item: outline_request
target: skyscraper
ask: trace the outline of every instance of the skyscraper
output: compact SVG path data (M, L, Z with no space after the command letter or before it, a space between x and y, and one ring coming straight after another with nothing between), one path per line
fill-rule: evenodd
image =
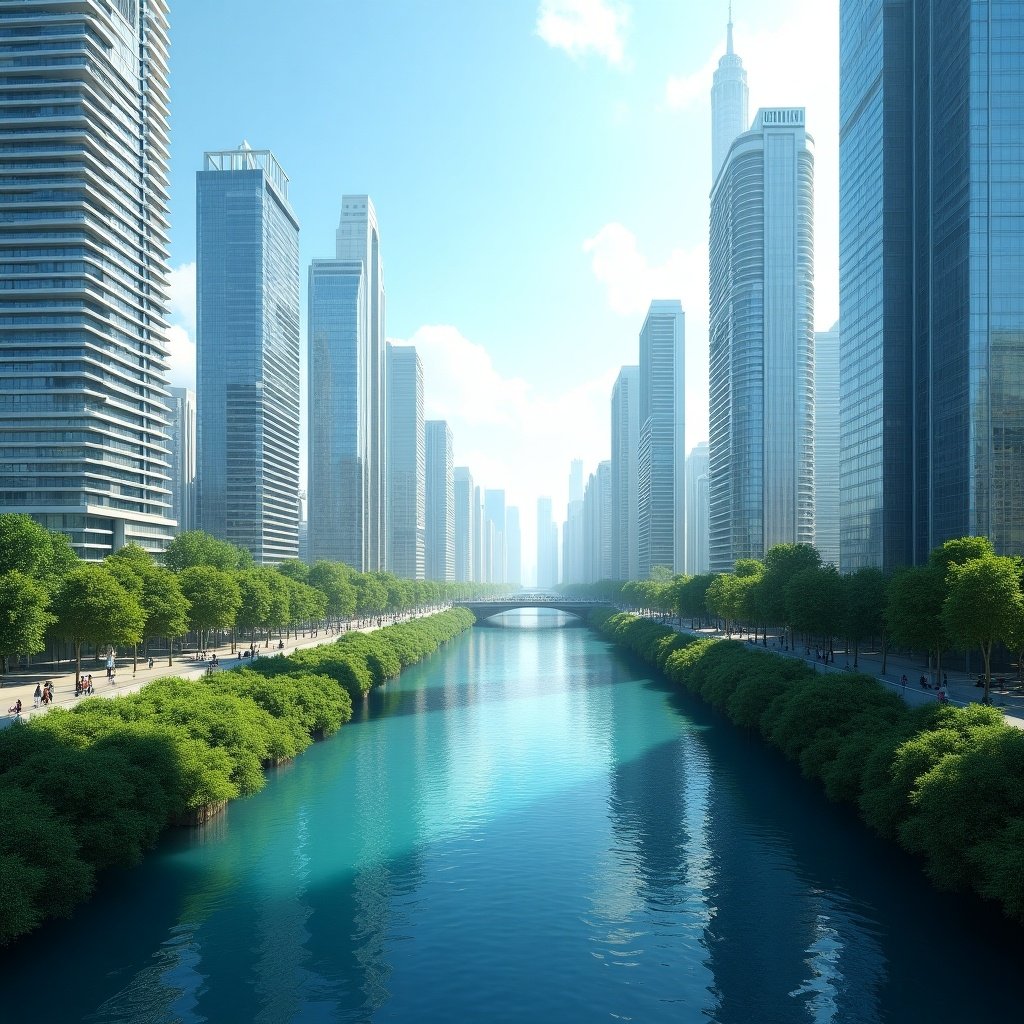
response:
M485 519L482 501L482 494L480 486L476 485L473 489L473 548L472 552L473 578L475 582L489 582L487 562L484 551L484 545L486 533Z
M1000 553L1024 552L1024 289L1024 256L1020 225L1024 216L1024 163L1020 158L1020 113L1024 106L1024 4L953 1L939 5L918 0L841 0L840 199L841 560L844 571L872 564L886 569L926 559L929 550L952 536L987 535Z
M399 577L418 580L425 579L425 526L426 448L424 418L424 380L422 362L413 346L397 346L387 343L387 456L389 556L389 570Z
M730 571L737 558L760 558L777 542L812 543L814 538L813 417L813 140L805 133L803 108L759 109L753 127L735 140L711 194L710 255L710 567L713 572Z
M562 582L567 583L579 583L585 581L584 553L585 548L584 525L584 496L583 465L581 459L572 459L569 480L569 498L563 531L562 550Z
M638 457L638 576L647 579L653 568L659 565L681 574L685 563L685 324L683 311L679 300L655 300L651 304L640 335L639 388L640 439Z
M169 412L170 486L172 497L172 513L180 532L194 529L194 488L196 472L196 396L191 389L169 386Z
M748 128L748 89L746 72L743 68L741 59L734 53L731 2L727 30L727 52L720 59L718 68L714 73L711 97L712 113L712 148L713 164L712 183L716 180L725 163L731 143Z
M518 586L522 583L521 526L519 509L515 506L508 506L506 510L506 582Z
M165 314L168 266L168 25L166 0L73 4L40 2L3 4L0 93L4 141L0 151L0 281L0 508L30 515L47 528L67 534L79 556L96 560L132 541L154 552L164 549L173 535L167 441Z
M613 387L611 403L611 466L610 495L612 520L611 553L613 566L612 577L621 581L639 579L638 487L639 429L639 366L623 366Z
M709 451L707 442L701 442L692 449L686 461L686 493L687 513L686 526L687 536L686 573L692 575L706 574L709 570L709 523L710 501L709 478Z
M249 550L258 564L272 564L297 557L299 509L299 225L288 199L288 178L270 150L254 150L244 143L238 150L208 152L197 178L197 517L201 529Z
M551 497L540 497L537 501L537 586L541 589L550 589L557 585L559 576L558 567L558 546L557 527L554 522L552 501Z
M839 474L840 452L840 381L839 374L840 340L838 322L829 332L816 332L814 359L815 397L814 412L814 477L815 545L824 563L840 566L840 478Z
M368 195L344 196L334 260L313 260L309 275L309 522L311 557L343 561L360 571L377 571L387 565L385 480L386 376L383 273L376 213Z
M492 525L493 535L489 561L490 567L489 582L504 583L508 581L506 573L506 515L505 490L487 489L484 492L484 507L486 520Z
M583 511L583 559L582 582L593 583L612 578L612 524L611 461L603 461L589 478L584 492Z
M439 581L454 581L456 577L455 552L455 510L453 444L452 432L446 420L426 421L426 574L428 579Z
M460 582L471 582L475 580L474 571L474 539L476 532L475 512L474 505L475 489L472 476L468 467L454 467L455 551L455 581Z

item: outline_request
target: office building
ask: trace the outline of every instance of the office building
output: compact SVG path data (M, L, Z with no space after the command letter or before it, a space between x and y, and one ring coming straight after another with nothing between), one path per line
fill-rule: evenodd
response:
M299 225L288 199L288 177L270 150L254 150L244 143L239 149L207 153L197 179L197 523L204 531L249 550L258 564L273 564L298 556L299 426Z
M29 515L47 528L66 534L80 557L95 561L130 542L160 553L174 535L169 478L165 319L168 266L168 25L166 0L77 4L40 2L2 4L0 103L4 140L0 152L0 451L0 509Z
M584 491L583 510L583 557L582 582L593 583L613 578L612 567L612 518L611 461L603 461L589 478Z
M482 492L480 486L476 485L473 489L473 547L472 552L473 578L475 582L490 582L487 573L487 560L484 555L485 521L482 499Z
M387 343L387 429L388 542L389 570L403 579L424 580L426 567L425 556L426 449L424 417L424 379L422 362L414 347Z
M456 582L475 582L474 567L474 540L477 529L474 503L475 489L472 476L468 467L454 467L454 485L455 577Z
M685 563L685 387L684 345L685 331L684 314L679 300L655 300L651 304L640 335L639 386L638 516L638 576L647 579L656 566L681 574Z
M774 544L814 542L813 361L813 151L802 108L759 109L752 128L735 139L711 194L709 371L710 395L710 567L713 572L730 571L738 558L761 558Z
M829 332L816 332L814 359L815 399L814 408L814 498L815 545L824 564L840 565L840 382L839 375L840 341L838 322Z
M454 485L453 436L447 421L430 420L426 422L426 579L438 581L454 581L456 577L455 524L456 519Z
M685 572L690 575L706 574L709 570L709 523L710 501L709 476L709 451L707 442L701 442L692 449L686 461L686 499L687 509L686 522L687 544Z
M190 389L175 387L168 387L169 428L168 441L170 460L170 478L169 483L172 499L172 517L177 523L179 533L194 529L194 488L196 472L196 393Z
M488 581L495 583L509 582L506 571L507 549L505 491L497 489L485 489L484 494L484 511L485 517L492 527L492 538L488 554L489 572Z
M711 97L712 121L712 150L713 164L712 183L716 180L725 163L731 143L748 128L748 103L749 93L746 74L739 56L734 52L733 37L733 28L730 3L729 22L727 28L727 49L714 73Z
M368 195L343 196L335 260L314 260L309 271L309 523L311 557L345 562L359 571L378 571L387 565L386 521L386 369L383 272L376 212Z
M639 366L623 366L612 390L611 409L611 464L610 497L612 512L611 554L613 565L612 578L625 581L639 579L638 489L639 485Z
M585 491L582 460L574 458L571 462L569 481L569 499L562 534L562 582L571 584L585 582L584 554L585 550L584 517L584 505Z
M840 0L840 200L841 564L845 571L873 564L886 570L925 561L931 548L960 535L987 535L1001 554L1024 553L1024 288L1024 249L1020 225L1024 216L1024 161L1020 160L1021 112L1024 107L1024 6L1020 2L935 4L914 0Z
M518 587L522 582L522 562L520 512L517 506L508 506L506 510L506 544L506 582Z
M545 591L553 588L559 583L558 548L558 530L553 518L552 498L542 497L537 499L537 587Z

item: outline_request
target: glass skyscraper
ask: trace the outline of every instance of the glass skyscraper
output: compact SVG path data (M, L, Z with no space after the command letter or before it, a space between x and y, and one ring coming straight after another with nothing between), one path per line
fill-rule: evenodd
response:
M840 508L839 466L840 458L840 386L839 367L840 343L839 324L829 331L815 333L814 372L815 385L814 422L814 477L815 545L824 563L840 566L839 524Z
M377 571L386 568L386 367L383 272L376 213L368 195L343 196L335 260L314 260L309 271L309 530L311 558L343 561L359 571Z
M612 522L611 551L613 577L620 581L639 579L638 492L639 480L638 469L640 421L639 416L639 366L623 366L613 387L611 402L611 461L610 494Z
M1024 552L1024 288L1024 162L1021 158L1024 91L1024 1L950 0L940 5L919 0L841 0L840 291L842 358L841 560L844 570L872 564L887 568L925 560L931 548L961 534L987 535L1002 553Z
M709 474L709 448L707 442L701 442L692 449L686 461L687 518L686 523L687 538L686 573L692 575L707 574L709 567L709 523L710 501Z
M166 0L115 0L106 4L34 1L3 4L0 38L0 330L0 508L30 515L46 527L67 534L80 556L97 560L131 541L158 553L173 536L167 436L165 317L168 264L168 25Z
M413 346L398 346L387 343L387 432L388 532L389 570L399 577L420 580L425 579L425 508L426 448L424 418L424 379L422 361Z
M253 150L245 142L239 149L205 153L204 169L197 173L197 522L202 530L250 550L257 564L273 564L298 557L299 487L299 225L288 199L288 178L270 150Z
M194 501L197 447L196 428L196 395L191 389L170 386L168 403L169 413L170 485L173 504L173 517L177 521L179 532L194 529Z
M710 571L729 572L738 558L761 558L776 543L812 543L814 538L813 365L813 155L802 108L759 109L753 127L735 140L711 194L709 367L710 403L709 470L710 500Z
M455 551L455 513L453 437L447 421L433 420L425 423L426 443L426 576L431 580L450 582L456 580Z
M712 115L712 153L713 157L712 182L716 180L726 160L731 145L735 138L747 129L749 92L746 72L743 67L741 58L734 52L733 39L733 29L730 4L730 18L727 28L727 52L720 58L719 65L714 73L711 97Z
M455 546L455 581L460 582L472 582L474 578L474 538L476 526L475 497L475 489L472 475L468 467L454 467Z
M646 580L655 566L662 566L674 572L683 573L685 564L685 327L684 314L679 300L655 300L651 304L639 337L639 415L640 431L638 455L638 576Z

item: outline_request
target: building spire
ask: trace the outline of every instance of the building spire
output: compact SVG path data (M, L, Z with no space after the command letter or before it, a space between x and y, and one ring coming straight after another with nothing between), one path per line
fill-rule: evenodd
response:
M727 54L731 56L734 52L733 41L732 1L730 0L728 7L729 7L729 18L727 28Z

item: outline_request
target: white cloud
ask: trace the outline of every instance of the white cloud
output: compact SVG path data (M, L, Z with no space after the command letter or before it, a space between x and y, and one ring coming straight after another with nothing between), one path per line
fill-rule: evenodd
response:
M196 263L190 262L171 269L168 281L168 302L167 307L169 324L167 338L170 383L175 386L194 388L196 379Z
M581 457L588 473L610 455L610 393L619 367L597 368L589 379L560 391L557 381L546 389L498 370L485 347L465 337L454 325L430 325L419 328L409 339L393 343L415 345L424 365L427 418L445 418L453 430L456 464L469 466L477 486L506 489L507 504L519 506L523 537L523 561L526 566L534 564L536 547L536 497L552 496L556 518L564 517L570 461Z
M603 57L614 65L622 65L625 55L625 34L629 21L629 8L619 0L541 0L535 32L550 46L564 50L576 59L591 51Z

